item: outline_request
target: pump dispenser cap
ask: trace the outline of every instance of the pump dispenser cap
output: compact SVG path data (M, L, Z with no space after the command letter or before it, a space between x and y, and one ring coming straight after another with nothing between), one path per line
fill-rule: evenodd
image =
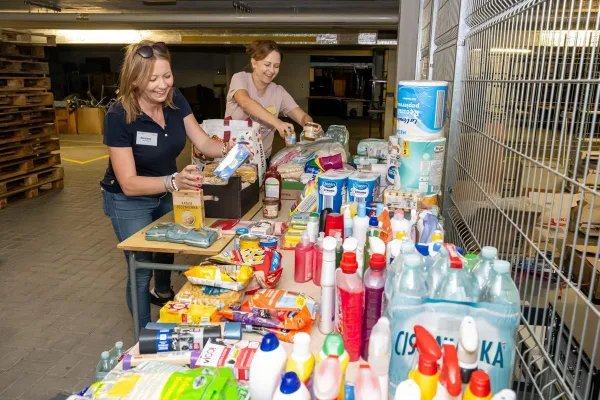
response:
M481 249L481 254L482 258L488 260L493 261L497 256L498 252L496 248L490 246L486 246Z
M469 388L472 394L478 397L483 398L489 396L491 392L490 379L489 375L483 371L479 370L474 372L471 376L471 380L469 383Z
M359 202L358 205L358 216L361 217L365 217L366 215L366 203L364 202Z
M261 343L260 348L263 352L269 352L275 350L278 346L279 348L279 341L277 337L272 333L267 333L263 338Z
M310 237L307 231L305 230L302 235L301 240L302 245L307 246L310 242Z
M377 218L377 217L373 216L375 217L370 217L369 222L369 226L379 227L379 222Z
M384 255L376 253L372 255L369 261L369 266L374 269L384 269L386 266L386 259Z
M508 274L511 270L511 266L509 262L508 261L500 260L495 260L493 263L493 267L494 271L498 274Z
M428 356L431 360L432 358L435 364L440 357L441 359L442 353L439 345L436 340L427 329L420 325L415 325L414 328L415 336L416 338L414 346L419 352L419 358L422 359L424 355Z
M347 274L351 274L356 272L358 268L358 266L356 258L356 254L352 252L347 252L342 254L342 259L340 263L340 266L343 272Z
M280 387L280 392L283 394L293 394L301 388L301 383L298 376L297 376L296 372L290 371L291 372L286 372L283 376Z

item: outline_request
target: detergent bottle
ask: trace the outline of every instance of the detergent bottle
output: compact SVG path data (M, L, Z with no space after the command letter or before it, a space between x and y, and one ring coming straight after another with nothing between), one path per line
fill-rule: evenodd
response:
M281 383L278 389L275 393L272 399L275 400L310 400L311 398L310 393L306 386L302 383L296 372L289 371L285 373L282 378Z
M342 370L338 356L331 354L318 364L315 370L314 385L313 387L314 395L317 400L343 400L343 397L340 399L340 389L343 385Z
M348 352L345 350L342 336L336 333L332 333L327 335L324 341L322 349L317 355L317 363L319 364L328 357L332 355L338 357L338 361L341 369L341 373L340 384L338 390L339 396L339 400L344 400L344 377L350 360Z
M362 338L362 327L364 300L364 284L356 273L358 266L355 253L344 253L340 264L340 268L336 270L336 305L335 322L337 331L341 333L344 341L344 345L350 356L350 361L355 361L360 358L360 354Z
M362 340L361 355L364 360L368 360L369 343L371 332L373 328L382 315L383 307L383 297L385 281L385 266L386 264L384 255L380 254L373 254L369 261L370 268L365 273L363 280L365 290L362 333Z
M466 316L461 322L459 329L459 333L457 353L459 366L461 375L461 380L464 385L465 389L471 378L473 372L478 369L478 364L479 336L475 321L472 317Z
M414 330L416 338L414 347L418 350L419 354L418 365L417 369L410 371L408 377L416 382L421 391L421 400L433 400L437 390L437 386L439 379L439 375L437 362L442 356L441 350L435 338L423 327L419 325L415 325Z
M389 367L391 355L391 331L389 318L381 317L374 326L371 332L369 344L368 361L372 371L378 377L382 400L388 400Z
M291 355L287 362L286 372L294 371L300 380L310 391L312 387L312 377L315 364L315 359L313 355L310 351L310 343L311 339L309 333L299 332L294 336L293 343L293 350Z
M276 336L272 333L268 333L263 338L259 348L256 352L252 360L249 371L249 389L252 400L271 400L281 381L281 377L284 371L287 359L287 353Z
M421 392L419 387L415 381L411 379L406 380L401 382L396 389L396 394L395 392L394 400L421 400Z
M355 386L355 400L381 400L381 393L378 379L373 372L368 364L361 364L358 369Z
M492 398L490 378L486 372L478 370L472 374L471 379L463 397L463 400L491 400Z
M436 393L433 400L460 400L460 396L462 391L462 384L458 360L457 352L453 342L449 341L444 343L443 348L443 358L441 370Z

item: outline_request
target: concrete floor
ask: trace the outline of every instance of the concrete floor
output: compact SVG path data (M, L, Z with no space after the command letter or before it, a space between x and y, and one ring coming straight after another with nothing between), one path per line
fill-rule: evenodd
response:
M117 242L109 219L103 214L99 184L105 170L108 156L100 136L62 135L61 140L61 157L65 172L65 189L57 191L51 191L32 199L12 202L0 213L0 289L3 294L0 313L0 400L11 399L31 400L50 399L60 393L75 393L94 382L94 368L102 351L109 350L117 340L122 340L126 347L132 345L132 326L130 314L125 303L126 265L122 252L116 249ZM351 128L351 147L354 151L359 140L367 135L366 124L359 123ZM179 257L175 262L188 263L198 262L194 257ZM176 290L184 283L182 277L174 277L173 281ZM342 124L347 121L328 121L324 126L335 123ZM154 319L159 308L153 307Z

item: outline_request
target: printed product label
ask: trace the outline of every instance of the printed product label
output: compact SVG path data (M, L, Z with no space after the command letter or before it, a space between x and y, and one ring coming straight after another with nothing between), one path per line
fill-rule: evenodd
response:
M265 180L265 196L268 198L279 198L279 191L280 193L279 186L279 181L275 178L270 177Z
M398 88L397 125L397 133L402 136L427 137L436 137L444 133L442 131L446 121L446 112L447 86L410 86L399 83Z

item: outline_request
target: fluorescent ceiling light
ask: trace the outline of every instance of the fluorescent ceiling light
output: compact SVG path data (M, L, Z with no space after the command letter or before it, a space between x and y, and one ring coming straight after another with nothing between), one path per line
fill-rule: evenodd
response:
M539 31L537 45L544 46L569 47L578 47L597 46L600 42L600 31L594 30L558 30L554 31Z

